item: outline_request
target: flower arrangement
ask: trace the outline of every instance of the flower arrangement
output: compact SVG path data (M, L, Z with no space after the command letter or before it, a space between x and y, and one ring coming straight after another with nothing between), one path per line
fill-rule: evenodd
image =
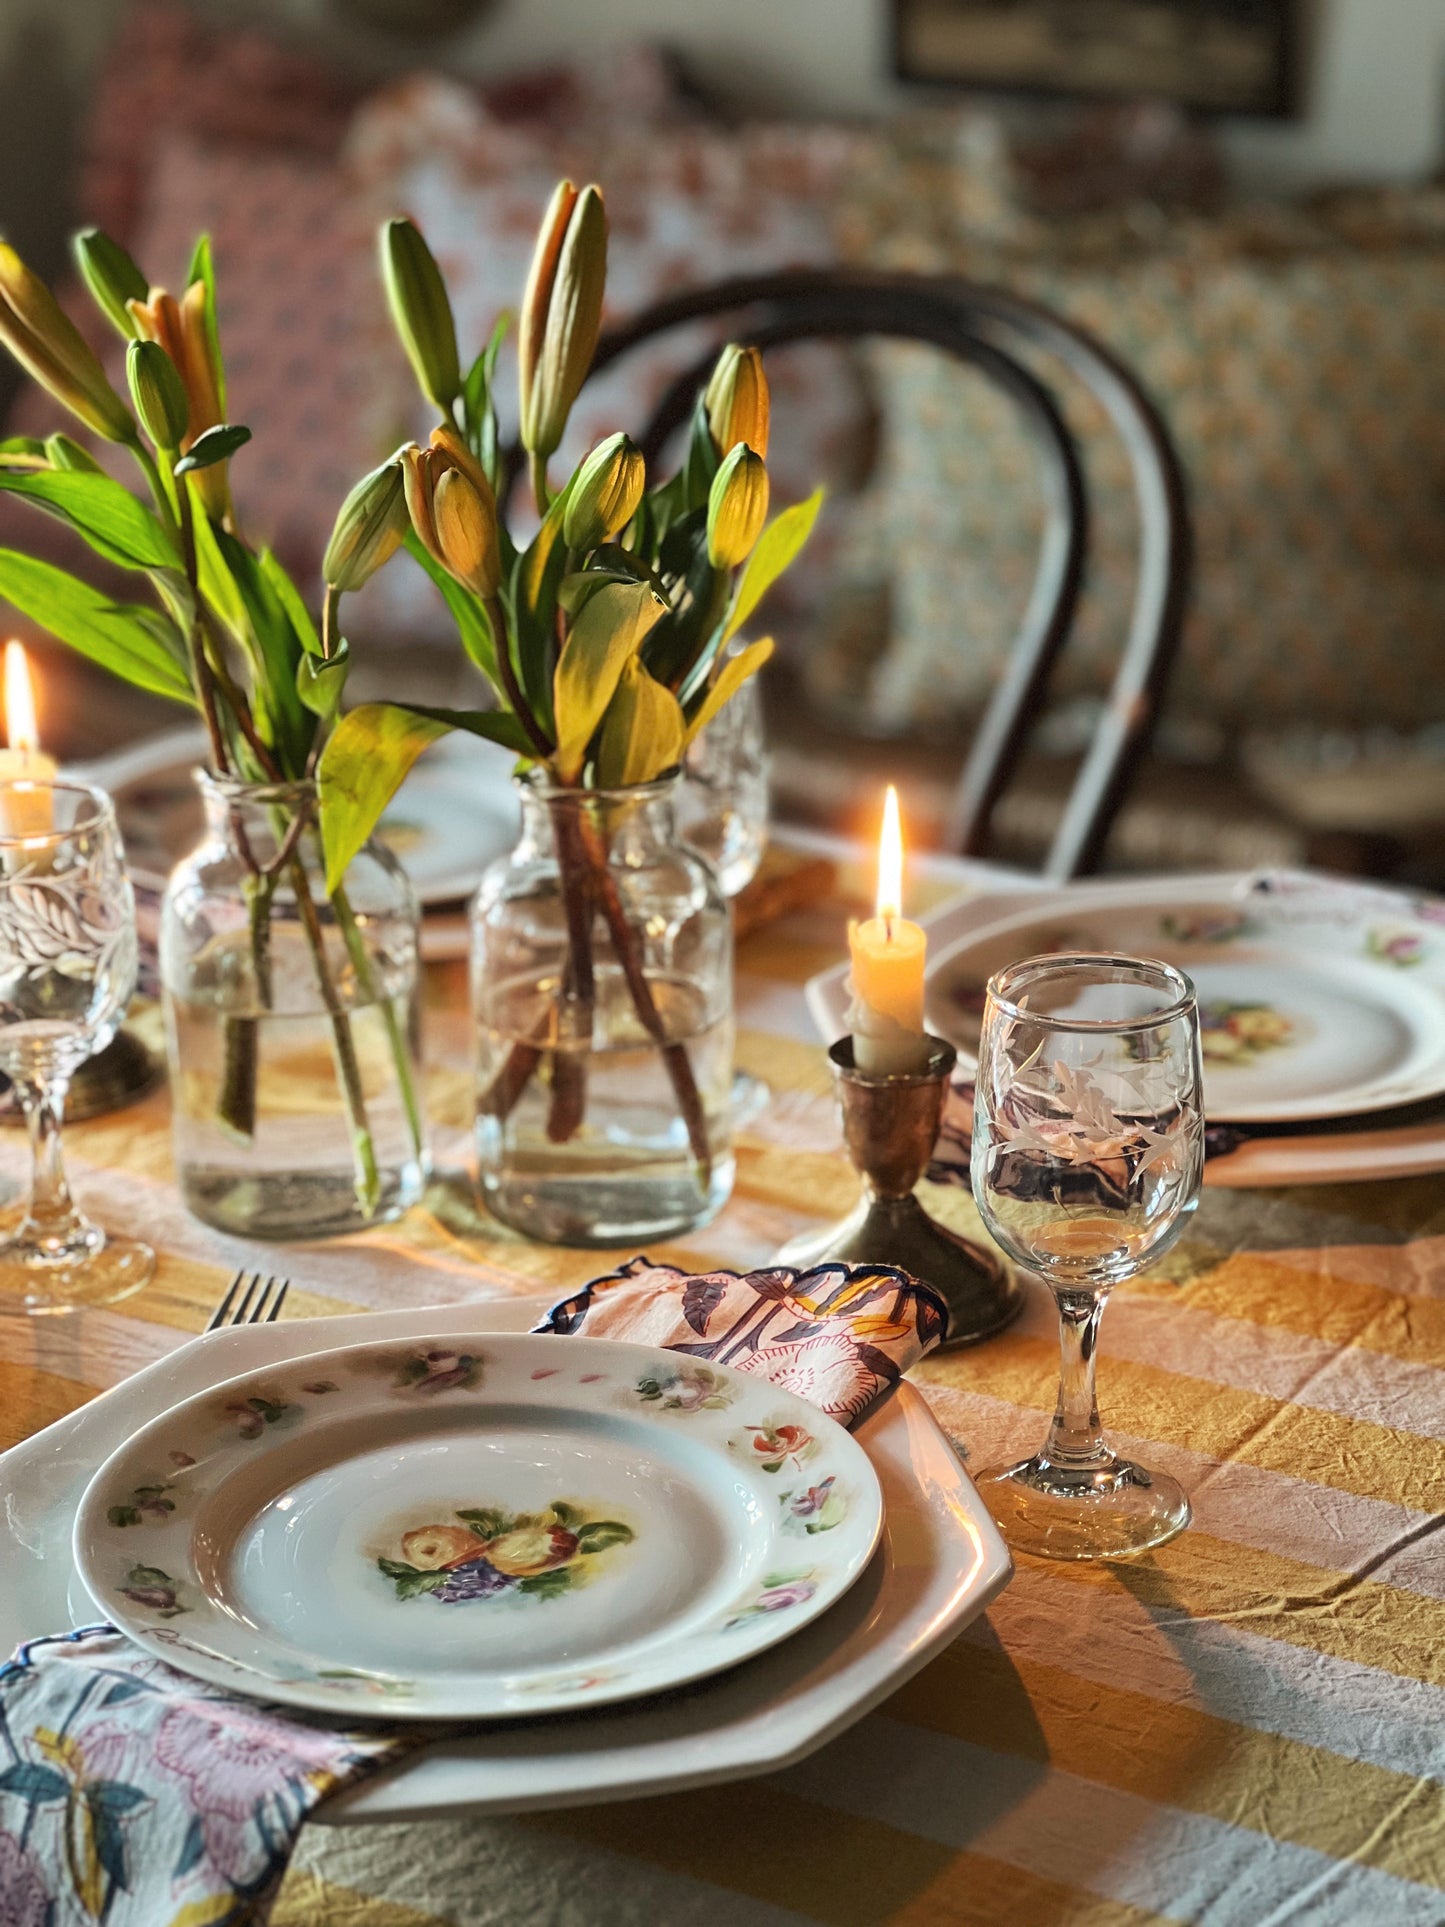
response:
M141 500L66 434L0 441L0 487L64 521L104 560L144 580L150 603L121 603L58 567L10 549L0 549L0 594L57 638L129 683L198 710L206 725L212 774L246 783L284 785L310 781L339 711L347 670L347 647L334 630L337 597L330 594L318 629L295 582L269 550L246 541L231 496L227 465L250 438L248 428L228 421L211 246L204 235L195 247L180 299L149 283L128 252L93 228L75 237L76 264L99 309L125 341L129 403L114 389L96 355L44 285L9 246L0 245L0 340L31 376L94 434L133 457L146 491ZM333 1034L333 1051L353 1145L357 1199L365 1215L376 1207L378 1171L351 1022L327 953L325 925L337 927L362 1002L370 1002L368 958L338 869L318 903L298 848L303 833L316 834L314 814L299 806L278 832L275 856L263 863L248 854L247 900L251 957L261 996L269 979L269 922L273 899L283 880L293 891ZM381 481L363 483L364 527L359 533L355 495L330 545L346 562L329 570L356 588L402 541L408 518L399 475L388 469ZM218 1109L227 1131L246 1140L255 1128L257 1065L255 1018L229 1016ZM385 999L381 1003L413 1141L419 1152L422 1130L401 1021Z
M685 1047L668 1038L607 860L608 811L587 798L647 784L680 765L689 744L773 650L768 638L729 650L763 597L809 537L822 492L768 520L769 390L757 350L729 343L697 400L683 467L665 480L648 476L643 454L622 431L601 441L558 488L548 472L598 342L606 275L607 223L601 190L559 183L538 236L518 323L520 441L541 526L525 545L513 538L503 512L514 476L498 437L493 385L506 319L464 373L446 283L419 230L396 219L381 232L382 266L392 317L421 389L440 416L426 448L410 444L367 485L389 502L382 475L397 475L410 521L405 544L445 596L463 648L490 687L494 707L462 713L401 702L361 705L340 720L318 765L329 878L338 877L419 755L444 729L460 728L508 747L553 788L578 795L579 808L558 816L559 861L566 878L569 954L563 982L575 1034L589 1034L594 922L600 918L622 967L642 1028L662 1052L699 1169L709 1164L705 1122ZM579 1068L556 1057L549 1137L565 1142L584 1115ZM501 1115L514 1104L546 1053L519 1041L486 1103ZM350 585L351 555L369 557L362 495L353 502L357 536L328 559L328 598Z

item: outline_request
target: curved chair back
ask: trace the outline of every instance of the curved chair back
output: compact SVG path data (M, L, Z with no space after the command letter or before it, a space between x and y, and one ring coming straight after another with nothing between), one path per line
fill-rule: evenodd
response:
M767 348L807 339L889 337L926 342L978 368L1015 402L1037 446L1046 506L1045 528L1033 588L1018 637L975 734L950 810L948 842L965 854L986 854L995 806L1018 767L1058 657L1071 633L1083 580L1088 538L1087 498L1078 448L1052 393L1020 356L1020 349L1046 351L1083 379L1103 406L1128 450L1138 506L1140 537L1138 578L1130 625L1102 714L1065 806L1043 872L1058 881L1097 867L1104 840L1151 734L1178 643L1187 595L1191 548L1184 476L1167 428L1132 373L1090 335L1047 309L998 289L947 278L831 270L791 272L725 281L664 300L604 333L593 362L594 373L671 329L709 317L725 321L727 336ZM650 463L687 416L716 346L668 384L641 442Z

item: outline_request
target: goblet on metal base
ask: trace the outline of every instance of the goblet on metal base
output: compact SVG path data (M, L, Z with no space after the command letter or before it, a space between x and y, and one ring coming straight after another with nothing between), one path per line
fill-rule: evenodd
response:
M877 1075L857 1069L851 1036L839 1040L829 1051L841 1100L846 1148L865 1185L859 1205L839 1224L792 1241L777 1255L780 1263L804 1268L828 1261L897 1265L934 1288L944 1300L950 1315L945 1347L975 1344L1007 1326L1021 1311L1024 1296L1006 1264L996 1255L934 1221L913 1194L934 1151L956 1050L946 1041L930 1036L928 1062L916 1073Z

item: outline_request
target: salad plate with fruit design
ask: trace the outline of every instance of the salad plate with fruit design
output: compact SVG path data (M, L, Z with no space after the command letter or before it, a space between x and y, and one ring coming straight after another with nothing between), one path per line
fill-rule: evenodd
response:
M129 1437L93 1478L75 1519L76 1566L101 1611L144 1647L197 1677L297 1706L426 1719L487 1719L590 1706L657 1692L724 1670L791 1636L840 1598L868 1565L883 1526L879 1480L861 1446L813 1406L756 1378L673 1351L584 1338L454 1332L404 1343L347 1346L232 1379L176 1406Z

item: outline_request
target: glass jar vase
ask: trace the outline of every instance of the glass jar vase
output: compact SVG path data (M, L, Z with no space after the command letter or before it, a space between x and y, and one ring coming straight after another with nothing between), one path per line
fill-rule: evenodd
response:
M496 1217L539 1240L580 1245L630 1245L679 1234L707 1221L729 1197L734 1177L730 1103L734 1030L730 912L715 871L699 854L679 842L674 823L676 776L616 791L562 789L535 773L520 780L523 828L515 850L486 870L472 908L472 1003L478 1039L477 1149L482 1194Z
M429 1170L415 1068L418 908L409 882L393 855L373 840L353 859L338 890L327 895L314 783L246 784L200 774L207 836L170 878L162 908L160 958L172 1079L175 1159L182 1198L195 1216L223 1230L254 1238L299 1239L354 1231L398 1216L421 1196Z

